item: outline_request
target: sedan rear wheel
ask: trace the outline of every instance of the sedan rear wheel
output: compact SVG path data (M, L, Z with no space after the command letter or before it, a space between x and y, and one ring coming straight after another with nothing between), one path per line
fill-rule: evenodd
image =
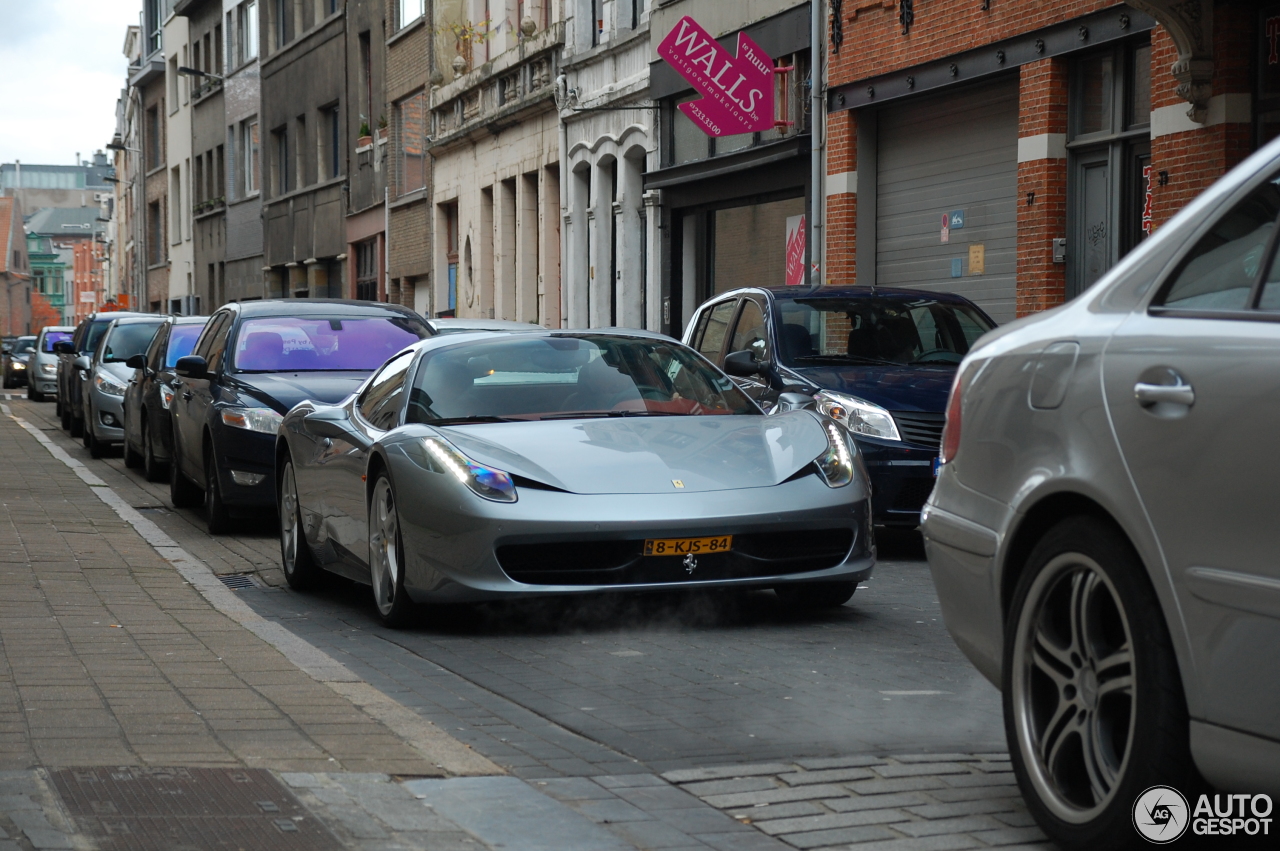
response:
M1189 752L1189 721L1176 661L1158 600L1136 553L1115 527L1091 518L1071 518L1054 527L1036 546L1018 582L1007 621L1003 673L1003 696L1006 731L1015 772L1030 809L1042 829L1063 848L1098 851L1130 845L1133 800L1151 785L1171 785L1189 797L1199 785Z
M176 444L169 465L170 500L175 508L188 508L200 505L204 495L203 491L193 483L182 473Z
M410 624L416 611L404 588L403 545L393 488L386 473L381 473L375 484L369 511L369 553L372 589L379 616L384 625L393 628L401 628Z
M216 465L216 456L211 446L206 448L204 456L204 470L206 481L205 501L207 530L210 535L221 535L229 531L231 524L229 512L222 498L218 472Z
M314 585L319 576L319 568L305 537L293 464L291 460L285 462L279 489L279 499L280 539L283 568L287 582L295 590L306 590Z
M141 426L141 435L143 462L143 472L146 480L152 482L162 481L164 477L164 465L156 458L151 434L144 415L144 420Z
M125 438L123 444L123 459L126 467L134 469L141 467L143 464L143 455L134 449L128 438L129 430L127 418L124 425Z

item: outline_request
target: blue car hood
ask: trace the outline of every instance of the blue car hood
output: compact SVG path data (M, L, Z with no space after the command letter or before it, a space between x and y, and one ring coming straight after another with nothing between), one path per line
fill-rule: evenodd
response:
M312 401L325 405L335 405L354 393L368 377L371 372L363 371L342 371L337 372L247 373L236 373L227 384L228 389L234 389L257 400L283 414L287 412L302 401Z
M854 396L891 411L914 411L944 413L956 367L941 366L857 365L826 365L789 368L795 373L821 388Z

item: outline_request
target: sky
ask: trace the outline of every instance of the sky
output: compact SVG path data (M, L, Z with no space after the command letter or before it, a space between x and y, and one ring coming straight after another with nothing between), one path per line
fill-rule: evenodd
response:
M125 84L127 62L123 50L127 25L137 24L143 0L0 0L0 117L0 162L73 165L77 150L83 160L91 160L93 151L103 149L114 133L116 103Z

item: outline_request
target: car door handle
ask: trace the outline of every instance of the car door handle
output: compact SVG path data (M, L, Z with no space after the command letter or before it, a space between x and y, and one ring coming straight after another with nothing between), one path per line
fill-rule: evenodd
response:
M1167 385L1160 385L1138 382L1134 388L1134 394L1137 401L1144 406L1148 406L1163 403L1182 405L1190 407L1195 403L1195 395L1193 387L1187 384Z

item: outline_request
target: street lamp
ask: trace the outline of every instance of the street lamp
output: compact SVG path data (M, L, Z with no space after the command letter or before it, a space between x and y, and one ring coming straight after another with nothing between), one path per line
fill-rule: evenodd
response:
M221 81L226 79L222 76L186 66L179 66L177 70L178 74L186 76L204 77Z
M105 147L110 150L117 151L139 153L140 155L143 151L139 148L135 148L129 147L122 143L116 142L108 142Z

